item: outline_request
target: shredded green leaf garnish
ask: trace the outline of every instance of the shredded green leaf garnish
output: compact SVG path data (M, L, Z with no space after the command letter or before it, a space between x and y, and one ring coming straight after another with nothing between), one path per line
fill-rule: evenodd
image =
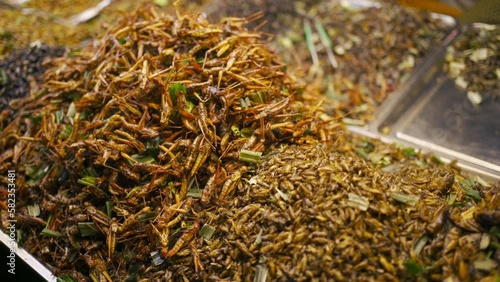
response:
M113 201L106 201L105 205L106 207L106 211L109 218L112 218L113 205Z
M418 255L420 254L424 247L427 243L429 238L428 237L428 236L424 234L420 236L413 245L413 248L412 248L415 254Z
M29 215L35 217L37 217L40 213L40 208L38 204L33 204L35 205L31 205L27 206L28 212Z
M61 233L57 232L58 231L51 230L47 228L45 228L41 231L40 235L43 236L51 237L53 238L62 236Z
M177 100L177 95L179 92L183 92L185 95L187 92L187 88L183 85L179 83L175 83L170 86L170 96L172 100L173 103L175 104Z
M207 240L210 240L212 237L215 231L215 227L213 227L207 224L204 224L200 230L199 233L200 236Z
M363 211L365 211L368 209L369 203L369 199L365 197L359 196L353 193L348 193L348 200L347 204L350 206L358 208Z
M416 152L414 148L409 147L407 148L403 148L402 151L405 156L408 157L416 156Z
M259 152L243 149L240 151L239 158L240 161L255 163L258 163L262 154L262 152Z
M97 234L96 229L97 231L97 228L95 222L78 222L78 226L80 233L82 237L93 236Z
M152 156L146 155L147 156L136 154L132 154L134 155L129 156L139 163L151 164L155 164L156 162L156 161Z
M415 206L418 201L420 198L420 197L416 195L412 195L397 193L391 193L391 197L395 200L402 203L412 206Z
M493 260L489 259L484 259L486 260L479 261L475 261L474 264L474 268L479 270L490 271L496 269L497 265L496 264Z
M406 270L411 274L415 276L417 276L423 272L424 268L415 261L411 259L408 260L403 263L403 264Z
M203 189L189 189L187 193L187 197L190 197L194 199L201 199L202 195Z
M80 184L87 186L93 185L97 182L96 181L95 177L89 176L84 176L84 177L78 180L77 182Z
M459 186L466 192L466 194L476 200L481 200L482 198L479 192L474 189L474 188L476 185L475 181L472 179L467 179L459 182Z
M71 134L73 130L73 127L71 125L65 124L62 129L62 130L59 135L60 139L64 140L68 138Z
M73 278L70 274L65 274L62 276L57 278L57 282L77 282L77 280Z

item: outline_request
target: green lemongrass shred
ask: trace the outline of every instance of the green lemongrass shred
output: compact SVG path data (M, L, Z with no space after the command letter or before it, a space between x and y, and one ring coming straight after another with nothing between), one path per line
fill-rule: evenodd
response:
M474 180L472 179L467 179L459 182L459 186L465 191L467 195L475 199L476 200L481 200L482 198L479 192L474 189L474 187L476 184Z
M390 164L380 169L382 170L382 171L390 173L394 173L400 170L400 167L398 165L392 164Z
M137 253L134 251L128 251L130 252L126 252L123 256L126 262L130 262L129 263L135 260ZM153 251L156 252L160 252L158 251ZM151 255L153 253L152 251Z
M368 209L369 203L369 199L365 197L359 196L353 193L348 193L348 200L347 204L350 206L358 208L363 211L365 211Z
M496 264L493 260L489 259L484 259L486 260L476 261L474 263L474 268L480 270L487 271L491 271L495 269L496 269L497 265Z
M290 197L279 189L277 188L276 189L278 194L286 203L290 198Z
M1 76L0 81L1 82L5 84L8 82L8 78L5 70L3 69L1 69L0 72Z
M242 98L240 98L240 106L245 109L247 109L250 105L246 103L246 100Z
M198 189L200 188L192 188L195 184L196 186L197 187L198 187L198 183L196 182L196 178L194 177L192 178L191 178L188 184L188 193L189 191L189 190L194 189ZM193 192L195 192L194 190Z
M207 224L204 224L200 230L198 234L206 240L210 240L212 237L216 229L214 229L216 228Z
M367 159L371 162L375 164L377 164L384 158L384 154L383 154L379 152L372 152L368 154L367 153L366 159Z
M40 165L38 166L30 166L26 168L26 175L30 177L35 180L40 180L44 178L48 171L49 167L48 165Z
M40 215L40 208L38 204L33 204L35 205L31 205L27 206L28 212L29 215L33 217L38 217L36 216Z
M490 244L491 240L491 235L487 233L483 233L481 239L479 246L480 250L484 250L488 248Z
M60 124L64 117L64 111L62 110L58 110L60 111L55 111L51 114L53 114L55 119L55 123Z
M16 242L18 245L18 247L22 247L23 246L22 242L23 244L23 231L19 229L17 229L16 232Z
M325 29L320 20L315 20L315 26L320 35L326 41L324 42L328 45L325 47L332 48L332 42L328 34Z
M326 113L321 113L319 117L322 121L331 121L333 119L332 116L331 116Z
M147 213L141 214L137 217L138 221L142 223L147 222L148 222L155 219L157 217L157 213L155 212L149 212Z
M240 132L241 137L247 138L251 137L254 131L250 128L243 128Z
M330 38L320 20L315 20L315 25L316 29L319 33L321 42L325 47L329 61L333 68L337 68L338 67L338 63L332 50L332 43Z
M346 117L342 118L342 122L347 125L360 126L364 126L365 124L366 123L362 120L358 120L349 118L344 118Z
M239 136L240 136L240 130L238 126L237 125L233 125L232 124L231 129L234 134L234 135Z
M450 206L454 204L457 197L457 194L453 193L450 193L452 194L447 195L446 200L447 205Z
M480 184L482 186L488 188L492 186L486 181L479 176L474 177L476 178L476 182Z
M97 227L95 223L96 222L78 222L78 227L80 231L80 233L82 237L93 236L97 234Z
M152 156L146 155L147 156L136 154L134 154L130 156L130 157L139 163L151 164L155 164L156 162L156 161Z
M255 241L255 243L260 244L262 243L263 229L261 228L259 232Z
M201 199L202 195L202 193L203 189L189 189L187 193L187 197L190 197L194 199Z
M496 250L500 250L500 243L492 242L491 241L490 246L491 248Z
M256 266L256 270L253 282L263 282L267 281L267 278L268 270L265 264L260 264Z
M46 222L46 224L45 228L48 229L49 229L49 227L51 223L53 216L53 214L50 214Z
M76 114L76 107L73 101L68 107L68 110L66 115L68 118L71 124L73 125L74 121L74 118Z
M113 205L113 201L107 201L105 202L106 210L107 214L109 218L112 218Z
M136 186L134 187L127 193L126 198L127 199L131 197L140 189L141 189L141 186Z
M177 95L180 91L181 92L185 94L187 93L187 90L185 86L179 83L177 83L170 86L170 96L172 100L172 102L177 101Z
M96 178L91 176L84 176L83 178L79 179L78 179L77 183L87 186L90 186L95 184L96 182Z
M413 195L398 193L391 193L391 197L395 200L402 203L412 206L415 206L418 201L419 201L420 197L421 196Z
M444 164L444 163L439 156L436 155L432 155L432 156L431 160L436 164Z
M40 233L41 236L45 236L54 238L62 236L61 233L57 232L58 231L51 230L47 228L44 228Z
M191 113L195 107L195 104L192 102L188 100L186 100L186 107L188 112Z
M460 180L459 184L461 187L462 188L473 188L475 184L474 180L472 179L466 179L461 181Z
M74 250L71 250L71 254L69 260L70 263L73 263L75 260L77 256L78 254L79 256L79 252ZM78 247L79 250L81 247L80 243L78 242L76 242L76 244Z
M419 274L423 272L424 268L419 264L415 261L411 259L409 259L403 263L404 266L407 271L408 272L414 276L418 276Z
M63 128L59 135L60 139L64 140L68 138L72 132L73 131L73 127L71 125L65 124L63 127Z
M355 152L364 159L367 160L368 158L368 153L366 153L365 149L361 148L357 148L356 147Z
M477 210L478 209L474 206L471 207L465 211L461 213L461 215L462 219L466 220L471 219L473 218L474 214Z
M253 163L257 163L259 162L262 155L262 152L253 151L244 149L240 150L239 159L241 161Z
M307 47L312 58L313 64L315 66L319 65L319 60L315 46L312 34L312 30L309 21L305 20L303 26L305 37L306 39Z
M263 91L259 91L252 95L252 101L253 101L258 104L262 104L267 103L267 92Z
M426 244L427 244L428 240L429 239L427 235L423 234L424 235L421 235L413 245L413 250L415 254L415 255L419 255L423 249Z
M409 147L407 148L403 148L402 151L404 155L404 156L409 157L416 156L416 152L414 148Z
M493 236L496 236L499 240L500 238L500 227L494 226L489 230L489 234Z
M70 274L66 274L60 277L57 277L57 282L77 282L77 280L73 278Z

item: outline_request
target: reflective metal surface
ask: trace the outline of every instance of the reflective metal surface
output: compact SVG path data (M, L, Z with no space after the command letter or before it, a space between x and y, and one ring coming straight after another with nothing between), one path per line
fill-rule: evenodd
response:
M479 106L474 106L467 97L466 90L458 88L452 79L448 77L442 70L446 48L460 34L457 27L426 60L407 83L389 99L382 104L376 114L376 118L368 127L370 132L385 133L395 139L439 155L451 160L456 160L463 166L476 173L484 175L491 179L500 179L500 101L493 99L491 93L482 93L486 98Z

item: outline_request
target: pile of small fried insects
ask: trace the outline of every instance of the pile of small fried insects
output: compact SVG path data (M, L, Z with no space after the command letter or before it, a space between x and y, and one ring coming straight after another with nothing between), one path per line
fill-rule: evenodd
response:
M499 275L497 267L500 263L498 247L500 214L500 186L489 184L481 180L465 179L451 167L438 167L431 164L405 165L389 173L374 167L360 157L337 153L329 144L283 146L275 149L257 169L255 175L248 180L248 185L241 189L239 200L207 213L218 232L199 252L201 260L214 279L247 280L257 277L262 282L267 275L273 281L393 281L448 281L489 281Z

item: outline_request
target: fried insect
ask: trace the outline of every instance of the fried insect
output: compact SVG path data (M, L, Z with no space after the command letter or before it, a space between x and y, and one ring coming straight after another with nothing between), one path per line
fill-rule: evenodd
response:
M223 201L231 192L233 192L236 186L239 182L241 178L248 170L247 166L243 166L238 169L224 182L223 186L219 195L219 201Z
M215 132L215 127L213 124L211 120L208 116L207 110L203 101L200 101L200 102L197 107L199 116L197 119L197 123L205 138L212 144L214 143L216 139Z
M181 248L187 245L188 243L194 239L200 227L200 226L199 222L195 222L194 224L184 231L184 233L179 238L171 249L163 248L161 250L161 255L164 259L169 258L173 256L179 252Z
M116 243L116 237L119 230L119 225L114 217L111 221L109 229L107 236L106 243L108 247L108 260L112 260L111 259L115 251Z

